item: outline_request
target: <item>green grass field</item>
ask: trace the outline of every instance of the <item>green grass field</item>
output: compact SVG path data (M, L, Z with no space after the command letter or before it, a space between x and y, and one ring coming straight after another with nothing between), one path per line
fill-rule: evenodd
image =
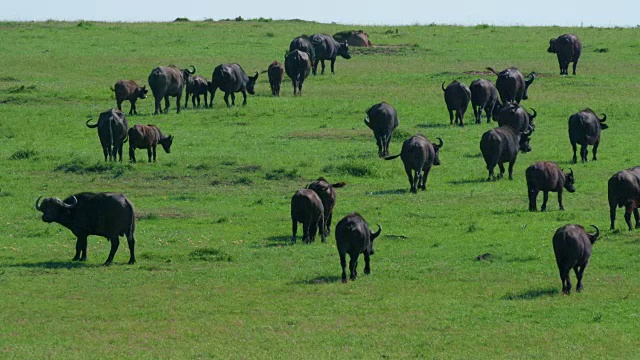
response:
M640 341L640 272L638 231L628 232L619 209L616 231L610 231L605 183L614 172L638 165L635 152L638 132L640 28L610 28L401 26L361 27L378 47L352 50L352 60L337 59L335 73L307 79L301 97L294 97L287 77L280 98L272 98L266 76L262 74L247 106L227 109L219 91L213 109L190 109L176 115L174 99L167 115L153 116L153 97L137 102L139 115L128 117L129 124L152 123L176 138L170 155L159 150L157 163L147 163L144 151L138 150L138 163L104 163L96 131L83 123L116 104L110 88L119 79L133 79L144 85L150 70L159 65L196 66L199 74L208 78L217 64L239 62L248 73L265 70L273 60L282 60L291 39L303 33L333 33L355 27L296 21L225 21L135 24L82 22L0 23L0 259L0 359L317 358L415 358L462 359L637 358ZM474 125L470 108L463 128L450 126L440 84L457 79L467 84L479 77L496 78L483 73L487 65L499 70L512 66L538 74L523 105L538 111L531 153L519 155L512 181L485 182L487 172L478 147L481 135L495 124ZM289 201L294 192L320 176L349 184L339 191L333 224L350 212L359 211L371 225L382 224L383 233L376 241L371 274L343 285L333 233L325 243L290 245ZM102 267L111 245L103 238L89 237L88 262L72 262L76 239L65 227L43 223L33 205L38 195L64 197L83 191L113 191L125 193L138 208L137 263L129 267L127 243L123 241L112 266ZM402 141L415 133L444 138L440 166L431 170L426 191L411 195L401 161L379 161L373 135L363 122L367 107L384 100L396 107L401 122L391 143L391 154L399 153ZM584 276L585 291L563 296L550 239L557 228L568 223L597 224L602 232ZM554 161L576 173L576 193L565 193L565 212L559 211L555 194L551 194L547 213L529 213L524 172L527 166L538 160ZM586 107L608 115L609 128L603 132L598 161L572 165L567 130L567 117ZM577 76L560 76L556 56L546 52L549 39L571 31L584 41Z

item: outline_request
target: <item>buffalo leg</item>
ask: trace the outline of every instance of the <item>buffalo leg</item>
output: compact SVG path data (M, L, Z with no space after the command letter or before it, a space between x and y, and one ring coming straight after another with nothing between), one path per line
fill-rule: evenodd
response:
M232 107L231 106L229 103L228 98L229 100L229 93L226 93L225 91L224 100L228 108Z
M76 252L74 258L71 260L76 261L85 261L87 257L87 237L85 236L83 237L78 237L76 243Z
M453 125L454 115L453 110L448 110L450 119L450 125Z
M562 285L562 292L567 295L570 294L571 288L571 283L569 275L571 268L570 266L564 266L564 265L559 267L560 279L561 277Z
M331 73L334 74L335 74L334 70L334 66L336 59L334 58L332 59L331 60Z
M476 121L476 125L477 124L481 123L482 109L482 107L473 105L472 108L474 113L474 117Z
M180 91L176 97L176 101L177 113L180 113L181 111L181 100L182 92Z
M132 115L137 115L137 112L136 101L130 101L131 105L129 114Z
M547 210L548 194L549 192L545 190L543 190L543 203L541 207L541 211L544 212Z
M509 169L508 167L509 175L509 180L513 180L512 175L513 171L513 167L515 163L515 160L514 160L510 162L509 163Z
M247 104L247 94L245 90L242 90L241 92L243 96L243 104L242 104L243 106Z
M149 162L153 161L152 160L152 149L150 146L148 149L147 147L148 161Z
M321 241L324 243L326 242L325 227L325 219L323 214L321 214L319 220L318 225L318 229L321 237Z
M572 161L574 164L577 163L577 158L576 154L577 150L577 147L575 142L571 142L573 152L573 156Z
M615 229L614 222L615 224L616 212L616 204L614 203L615 204L610 204L610 220L611 224L610 226L610 230L614 230Z
M417 192L415 188L414 187L414 183L413 179L412 170L410 167L406 166L405 167L405 171L408 177L408 180L410 184L410 190L412 193L416 193Z
M122 111L122 106L121 108L122 101L117 101L117 107L119 111Z
M207 108L208 102L207 103L208 99L208 93L206 90L204 93L204 108Z
M157 144L155 144L152 146L153 162L156 162L157 146Z
M214 88L209 90L210 96L209 104L209 108L213 108L213 104L215 93L217 89L218 88Z
M109 151L107 146L103 145L102 144L104 158L106 163L107 160L109 155Z
M131 234L127 234L127 239L128 245L130 252L130 259L128 263L129 264L135 264L136 261L135 256L135 238L133 234L133 232L129 233Z
M319 60L317 58L313 60L312 74L315 76L317 73L317 68Z
M167 113L170 106L170 103L169 96L165 96L164 99L165 105L165 109L164 107L163 113Z
M366 250L363 254L365 263L364 272L366 275L370 274L371 271L370 266L370 253L367 251Z
M494 169L495 165L491 165L487 164L487 169L489 174L488 175L487 181L495 180L496 179L494 173Z
M325 220L325 227L326 231L325 232L325 236L330 236L330 228L332 220L332 212L329 212L326 217Z
M295 80L292 79L293 95L296 96L296 84Z
M586 267L588 262L586 262L580 266L575 265L574 269L577 279L577 283L576 290L579 292L583 290L582 280L584 271Z
M533 212L537 211L537 204L536 204L539 191L539 190L532 186L533 185L528 185L529 208L529 211L533 211Z
M292 219L292 234L291 243L294 244L296 243L297 225L297 221Z
M576 75L576 69L578 61L577 58L573 63L573 75Z
M430 168L426 168L428 169L424 169L422 174L421 177L421 184L419 185L421 190L426 190L426 184L427 180L430 170Z
M498 163L499 171L500 169L500 174L498 175L498 179L500 179L504 177L505 169L503 163Z
M345 283L347 282L346 269L346 253L342 251L339 252L340 262L342 270L342 282Z
M460 126L464 126L463 120L464 118L464 112L463 112L460 110L456 110L456 120Z
M314 221L310 221L309 228L308 239L309 237L309 242L315 242L315 238L318 231L318 222Z
M161 108L161 104L162 98L155 97L155 108L154 115L160 114L159 113Z
M580 151L581 157L581 161L584 162L582 163L587 162L588 151L587 146L586 144L582 144L581 147Z
M350 253L350 260L349 264L350 274L350 279L352 280L356 280L357 278L357 261L359 254L357 253Z
M559 192L558 190L558 197L559 209L561 210L565 210L563 204L562 195L563 193L561 189Z
M628 226L628 230L631 231L632 229L631 218L631 214L633 210L631 206L626 206L626 209L624 217L626 222Z
M325 63L324 59L322 60L321 61L321 74L323 75L325 71Z
M384 148L383 137L378 135L376 137L376 141L378 149L378 154L379 158L385 157L384 156Z
M135 153L135 149L134 148L130 146L129 149L129 161L135 163L136 163Z
M231 92L230 94L232 102L232 105L236 106L235 105L235 93Z
M640 228L640 213L637 207L634 206L634 211L633 211L635 222L635 228Z
M115 254L119 246L119 237L116 235L110 239L111 245L111 247L109 255L107 259L104 264L104 266L109 266L112 262Z
M184 108L187 109L188 107L189 96L189 92L186 92L185 97L185 101ZM195 108L195 98L196 97L192 96L193 105Z
M593 144L593 150L592 148L593 154L592 160L595 161L597 160L597 152L599 144L599 141L598 141Z

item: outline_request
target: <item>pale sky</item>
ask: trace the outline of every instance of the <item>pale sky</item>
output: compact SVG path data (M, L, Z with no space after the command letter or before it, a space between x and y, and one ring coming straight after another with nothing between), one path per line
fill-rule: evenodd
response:
M634 27L640 25L640 0L526 0L522 1L486 0L450 0L428 1L388 0L384 1L288 0L191 0L187 1L165 0L111 0L105 1L75 0L3 0L0 6L0 20L30 21L67 20L121 21L125 22L144 21L171 21L178 17L184 17L194 20L234 18L240 16L246 19L254 18L293 19L311 20L326 23L335 22L339 24L370 25L452 24L459 25L528 25L591 26L611 27L616 26Z

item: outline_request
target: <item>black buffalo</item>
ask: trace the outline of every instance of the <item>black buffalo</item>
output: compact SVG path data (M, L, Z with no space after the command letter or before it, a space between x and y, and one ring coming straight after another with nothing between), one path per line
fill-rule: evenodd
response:
M74 261L85 261L87 257L87 238L90 234L107 238L111 243L110 253L104 265L108 265L112 263L115 254L119 246L119 236L126 236L130 252L129 265L136 262L134 249L135 245L134 235L136 214L132 202L123 195L118 193L96 193L84 192L68 197L64 201L57 198L46 198L39 204L39 197L35 204L36 210L43 212L42 219L46 223L56 222L69 229L77 238Z
M378 156L381 158L389 155L389 144L395 130L399 124L397 113L394 107L385 102L383 102L372 106L372 107L366 111L367 116L364 120L365 124L373 131L378 147Z
M547 51L550 53L556 53L560 69L560 74L568 75L568 71L569 63L573 62L573 75L576 75L576 67L581 54L582 48L581 42L576 35L570 34L564 34L555 39L551 39L549 43L549 47Z
M315 191L319 198L320 198L323 205L324 213L324 229L325 236L329 236L333 210L336 202L336 193L335 189L344 187L347 183L342 182L331 184L326 181L322 176L318 179L310 184L305 188Z
M319 196L313 190L307 189L301 189L294 194L291 200L292 237L291 241L294 245L296 243L297 225L298 221L303 224L303 243L309 243L315 240L316 233L320 233L322 242L326 242L325 232L322 230L325 228L324 221L324 209L323 204Z
M359 255L362 253L365 261L364 273L369 274L371 270L370 265L370 256L374 254L373 243L374 239L378 237L382 230L380 224L377 232L372 233L367 223L361 215L357 213L351 213L339 221L335 230L336 244L339 254L342 271L342 282L347 283L346 268L346 256L348 253L350 258L349 267L351 280L357 280L357 263Z
M188 82L188 78L196 72L196 66L191 66L194 70L183 69L181 70L174 66L165 67L161 66L152 70L148 78L148 82L155 99L155 108L154 115L160 114L161 108L160 103L164 97L165 103L165 107L163 112L167 114L169 107L169 97L176 97L177 114L181 112L181 100L183 88Z
M122 111L121 103L126 100L130 101L130 106L131 104L129 115L137 114L136 101L139 99L146 99L148 91L145 86L139 87L135 81L129 80L121 80L116 82L114 86L111 90L115 92L116 101L118 110Z
M515 163L519 151L526 152L532 151L529 143L531 134L534 130L531 126L523 132L521 132L508 125L504 125L490 130L484 133L480 142L480 148L489 174L487 180L495 180L503 177L505 171L503 163L509 162L509 179L512 180L513 167ZM497 164L501 172L497 178L494 174L494 169Z
M487 69L497 75L496 87L500 96L501 101L503 104L514 101L518 103L522 100L528 100L528 87L532 84L535 79L535 73L529 74L527 80L518 69L514 67L507 68L499 73L492 68L487 68Z
M313 46L309 37L305 35L301 35L301 36L294 38L290 44L288 53L294 50L299 50L304 52L308 54L312 65L315 58L315 51Z
M574 186L575 180L573 170L566 174L558 165L552 162L542 161L534 164L528 167L525 172L528 191L529 203L529 211L537 211L536 201L539 190L543 192L543 203L540 211L547 211L548 192L558 192L558 201L560 210L564 210L562 199L563 188L572 193L576 190Z
M597 226L591 225L596 230L595 234L588 234L582 226L573 224L569 224L558 229L555 233L552 241L557 265L562 284L562 292L568 295L571 291L570 272L573 268L577 278L577 291L583 290L582 280L584 272L590 258L592 251L592 247L599 236L599 230Z
M610 210L611 230L614 230L614 226L616 214L616 207L625 207L625 220L628 226L629 231L632 231L631 216L632 211L635 219L635 227L640 228L640 214L638 210L640 203L640 166L632 168L615 173L608 181L608 199Z
M418 188L426 191L426 182L430 171L433 166L440 165L439 152L443 144L442 138L436 138L440 141L438 145L433 144L423 135L416 135L404 141L402 148L401 153L397 155L386 157L385 160L389 160L394 159L400 156L403 162L404 166L410 185L410 191L415 194Z
M501 107L495 114L495 120L497 121L499 126L508 125L521 132L527 129L530 125L535 128L533 121L537 114L536 110L532 108L533 114L529 114L524 108L517 103L513 102L510 102Z
M580 153L582 162L586 162L587 160L588 151L587 146L589 145L593 145L593 160L597 160L597 152L600 141L601 130L608 128L608 125L604 123L606 120L606 114L600 119L591 109L587 108L569 117L568 124L569 137L573 151L573 163L577 162L576 152L577 148L577 143L581 145Z
M441 86L444 93L444 97L449 114L450 120L450 124L454 124L454 110L455 112L455 123L464 126L464 115L471 99L471 93L469 87L462 83L454 79L445 89L443 81Z
M156 161L156 153L157 145L160 144L166 153L170 153L170 150L174 137L170 135L166 137L157 126L149 124L149 125L136 124L128 130L129 140L129 158L131 162L136 162L135 149L147 149L148 157L148 162Z
M216 90L219 88L225 93L224 98L227 107L232 107L228 100L230 94L231 96L232 104L235 105L235 92L241 92L243 96L243 105L246 105L247 101L247 92L252 95L255 94L254 87L259 74L257 71L254 76L251 77L246 74L239 64L219 64L213 71L212 76L212 80L209 86L209 91L211 94L209 107L212 108Z
M308 76L311 70L311 62L307 53L300 50L293 50L285 56L285 70L292 82L294 97L296 94L296 89L298 90L297 94L301 96L302 87L305 80Z
M277 61L273 61L269 66L267 72L270 85L273 96L279 96L281 84L284 77L284 73L285 69L282 63Z
M185 95L185 102L184 107L186 110L189 101L189 97L191 94L193 107L200 107L201 99L201 95L205 96L204 97L204 107L207 107L208 99L208 82L205 77L199 76L190 76L187 80Z
M331 60L331 73L335 75L334 68L335 61L338 55L346 59L350 59L351 57L349 53L347 42L340 43L335 40L332 36L324 34L315 34L310 37L310 40L314 50L313 61L313 75L316 75L318 62L320 61L322 69L321 74L324 74L325 66L324 60Z
M119 156L119 161L122 161L123 144L127 141L127 135L128 123L124 114L119 110L111 109L101 113L97 123L93 125L88 124L92 119L87 120L86 126L90 128L98 128L98 134L103 151L104 157L106 162L108 157L110 161L115 161L118 154Z
M471 102L477 124L481 124L482 111L484 110L487 119L487 123L490 123L492 118L497 110L500 109L501 105L498 96L498 92L496 87L491 81L484 79L478 79L473 81L469 87L471 99Z

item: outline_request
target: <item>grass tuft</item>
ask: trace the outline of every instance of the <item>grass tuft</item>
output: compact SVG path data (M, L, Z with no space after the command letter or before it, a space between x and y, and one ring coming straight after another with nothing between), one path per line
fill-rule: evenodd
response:
M233 260L232 256L220 250L211 248L200 248L202 249L197 249L193 251L189 254L189 259L192 260L197 261L220 262L224 261L228 262L232 262Z
M277 180L288 179L292 180L300 178L300 176L297 169L287 170L284 168L280 168L270 171L269 171L265 174L265 178L268 180Z
M37 155L38 153L37 151L30 149L26 149L24 150L19 150L13 153L9 158L11 160L22 160L31 158Z

